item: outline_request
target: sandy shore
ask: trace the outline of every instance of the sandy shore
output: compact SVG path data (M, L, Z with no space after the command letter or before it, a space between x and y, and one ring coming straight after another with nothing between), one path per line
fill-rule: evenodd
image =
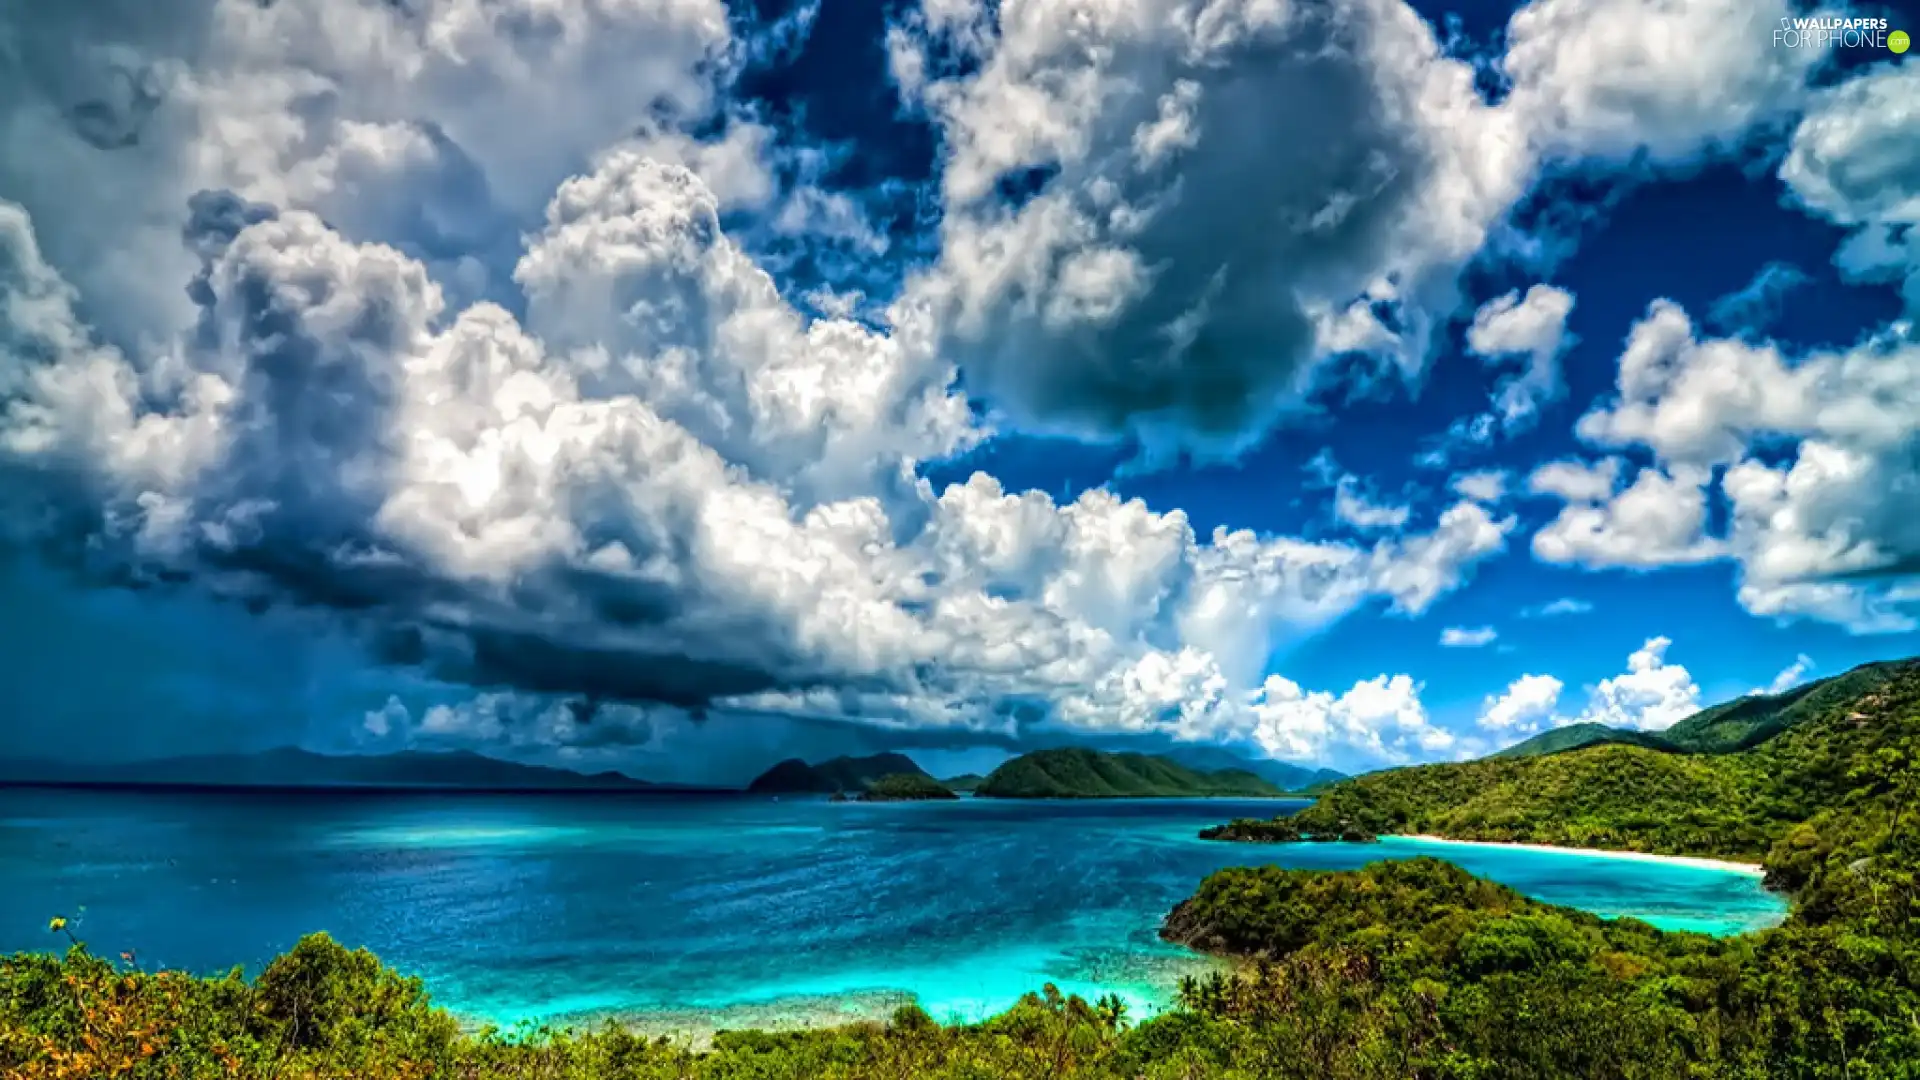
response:
M791 996L764 1002L753 1002L710 1008L677 1008L643 1012L613 1011L548 1016L506 1028L532 1030L544 1025L556 1029L592 1030L609 1024L646 1037L663 1037L697 1052L711 1049L715 1032L735 1030L783 1031L831 1028L866 1021L885 1022L895 1009L915 1003L912 995L898 992L852 992L843 995ZM470 1032L481 1030L485 1023L467 1018L461 1025Z
M1430 835L1408 835L1400 838L1443 844L1538 851L1634 861L1666 863L1737 873L1758 877L1764 876L1764 868L1758 864L1697 857L1661 855L1628 851L1582 848L1540 844L1460 840Z

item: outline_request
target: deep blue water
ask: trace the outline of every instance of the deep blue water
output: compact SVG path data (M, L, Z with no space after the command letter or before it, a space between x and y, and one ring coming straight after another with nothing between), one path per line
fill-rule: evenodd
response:
M1213 869L1269 861L1297 867L1349 868L1379 859L1435 853L1545 900L1679 928L1728 933L1776 922L1784 905L1749 875L1606 858L1385 840L1379 845L1239 845L1198 841L1197 828L1236 816L1273 815L1274 801L1172 800L867 805L749 798L196 795L0 790L0 794L0 952L51 948L47 918L64 913L97 953L135 950L142 963L204 971L264 961L314 929L372 949L401 970L424 976L437 1001L468 1017L504 1023L611 1013L708 1016L785 1003L913 996L941 1019L980 1017L1050 980L1071 993L1118 992L1143 1012L1165 1003L1173 981L1197 961L1154 936L1162 915Z

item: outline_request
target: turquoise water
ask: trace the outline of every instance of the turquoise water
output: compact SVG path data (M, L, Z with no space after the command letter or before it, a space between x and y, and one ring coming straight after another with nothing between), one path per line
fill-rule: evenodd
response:
M1434 853L1542 899L1682 929L1728 934L1777 922L1784 904L1747 875L1693 867L1390 839L1378 845L1239 845L1198 841L1201 825L1278 810L1275 801L1173 800L865 805L739 797L555 797L192 795L0 790L0 952L50 948L46 919L64 913L97 952L136 950L141 963L202 971L260 963L318 928L425 978L437 1001L472 1019L506 1023L614 1014L682 1019L736 1013L759 1021L914 998L940 1019L977 1019L1050 980L1069 993L1120 993L1139 1013L1156 1010L1197 958L1156 939L1160 918L1213 869L1262 862L1317 868L1355 867L1375 860Z

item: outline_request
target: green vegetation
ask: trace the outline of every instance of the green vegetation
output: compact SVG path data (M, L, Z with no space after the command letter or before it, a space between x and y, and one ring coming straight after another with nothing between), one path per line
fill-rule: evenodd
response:
M1730 753L1754 747L1780 733L1845 703L1868 697L1880 689L1911 677L1916 660L1873 663L1777 695L1753 694L1703 710L1658 734L1587 722L1549 730L1495 753L1493 757L1524 757L1559 753L1601 743L1620 743L1676 753Z
M1641 746L1649 749L1673 751L1674 747L1660 736L1638 731L1618 729L1594 722L1583 722L1545 731L1490 755L1496 758L1532 757L1558 753L1598 744L1618 743Z
M979 774L967 773L943 779L940 782L949 789L956 792L973 792L985 778Z
M702 1052L617 1030L466 1033L427 1000L421 985L321 936L309 937L255 978L148 973L92 957L77 942L64 957L24 953L0 960L0 1075L19 1080L987 1080L1483 1080L1498 1078L1665 1080L1669 1078L1911 1080L1920 1055L1919 847L1905 818L1861 866L1823 865L1825 903L1800 909L1784 927L1726 941L1543 905L1433 858L1330 873L1265 867L1218 872L1167 917L1165 937L1243 960L1236 970L1184 981L1175 1010L1132 1026L1117 999L1090 1004L1046 988L983 1024L942 1028L917 1008L827 1031L722 1033ZM1868 794L1862 812L1885 809Z
M1082 748L1040 750L1013 759L999 766L976 787L975 796L1005 798L1044 798L1274 796L1283 794L1277 787L1248 772L1233 769L1204 774L1162 757L1131 753L1110 753Z
M1204 828L1199 832L1199 839L1257 843L1289 843L1300 842L1305 838L1294 821L1286 816L1272 819L1238 818L1226 824Z
M1808 713L1762 743L1731 754L1670 754L1624 745L1381 774L1345 783L1292 822L1316 836L1321 822L1504 832L1526 839L1589 837L1694 855L1765 850L1770 879L1794 892L1795 908L1782 927L1722 940L1544 905L1433 858L1331 873L1264 867L1214 873L1166 918L1166 938L1240 960L1235 970L1183 982L1176 1008L1135 1026L1116 999L1090 1004L1047 988L983 1024L943 1028L918 1009L827 1031L722 1033L702 1052L616 1030L467 1033L429 1002L421 985L321 936L309 937L255 978L152 973L93 957L76 941L63 957L29 953L0 958L0 1076L17 1080L1085 1080L1916 1080L1920 1064L1920 679L1912 670Z
M1702 713L1673 728L1694 744L1729 744L1749 740L1756 731L1772 730L1772 736L1737 752L1675 753L1617 744L1592 745L1555 754L1398 769L1360 777L1328 789L1294 820L1303 831L1328 831L1347 825L1377 833L1432 833L1459 839L1542 843L1767 861L1776 884L1795 888L1806 875L1802 853L1870 847L1871 838L1843 833L1841 821L1860 823L1847 800L1863 797L1856 772L1889 755L1907 755L1920 738L1920 663L1872 665L1787 695L1746 699Z
M1199 1017L1239 1017L1254 1042L1319 1047L1325 1067L1251 1075L1590 1078L1912 1078L1920 1058L1920 946L1920 910L1910 874L1920 849L1904 837L1847 886L1852 914L1836 922L1799 912L1784 927L1730 940L1664 932L1632 919L1611 920L1538 903L1434 859L1381 863L1353 872L1321 873L1269 868L1223 870L1171 914L1162 932L1171 939L1252 960L1252 968L1185 988L1186 1008Z
M1913 680L1920 661L1908 660L1863 665L1840 675L1817 681L1779 695L1751 695L1705 710L1679 722L1662 734L1666 741L1683 752L1726 753L1753 747L1803 722L1814 719L1848 703L1868 699L1884 689Z
M1607 743L1551 756L1486 760L1464 764L1414 767L1367 775L1323 791L1314 805L1298 813L1298 826L1309 831L1334 831L1351 826L1375 833L1436 834L1457 839L1530 842L1757 860L1788 825L1811 815L1811 809L1782 805L1757 807L1751 772L1728 769L1726 760L1667 753Z
M747 788L748 792L775 794L799 793L810 794L859 793L875 780L892 775L912 775L933 779L911 759L899 753L882 753L864 757L839 756L813 766L798 758L781 761L752 781Z
M923 774L900 773L884 776L872 781L858 797L859 801L873 802L892 801L947 800L959 798L954 792L936 780Z
M1358 829L1349 828L1336 832L1304 833L1294 818L1284 816L1271 819L1240 818L1223 825L1204 828L1198 834L1200 839L1239 842L1268 843L1321 842L1343 842L1356 843L1377 842L1377 836Z

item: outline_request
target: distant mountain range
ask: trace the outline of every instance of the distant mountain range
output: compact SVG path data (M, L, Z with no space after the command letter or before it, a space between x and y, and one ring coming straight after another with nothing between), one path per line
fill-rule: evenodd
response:
M780 761L752 781L747 788L749 792L767 794L856 794L864 792L870 783L883 777L897 775L933 778L909 757L898 753L882 753L863 757L839 756L814 765L797 758Z
M589 774L558 768L509 762L465 751L407 751L377 755L326 755L295 748L282 748L251 754L197 755L109 765L81 765L40 761L0 761L0 785L133 786L224 788L442 789L499 792L632 791L656 789L660 786L611 771Z
M95 764L0 758L0 786L137 787L224 789L456 790L484 792L711 791L724 789L649 782L612 771L587 774L562 768L511 762L467 751L406 751L384 754L325 754L289 747L255 753L182 756L127 763ZM1254 762L1221 748L1183 747L1175 754L1159 756L1075 748L1042 751L1009 760L989 777L967 774L939 782L909 757L899 753L836 757L813 765L797 758L780 761L752 781L746 791L767 794L796 793L860 795L880 778L925 778L953 791L975 791L998 797L1071 796L1272 795L1342 780L1341 774L1275 762Z
M1243 768L1208 772L1197 770L1166 757L1134 753L1113 753L1083 748L1063 748L1038 751L1017 757L994 769L975 789L976 798L1063 798L1276 796L1284 793L1279 787Z
M1326 768L1315 768L1267 759L1252 759L1224 748L1204 745L1179 746L1158 755L1190 768L1204 772L1214 772L1238 770L1250 772L1282 790L1292 792L1307 792L1348 778L1347 774Z

